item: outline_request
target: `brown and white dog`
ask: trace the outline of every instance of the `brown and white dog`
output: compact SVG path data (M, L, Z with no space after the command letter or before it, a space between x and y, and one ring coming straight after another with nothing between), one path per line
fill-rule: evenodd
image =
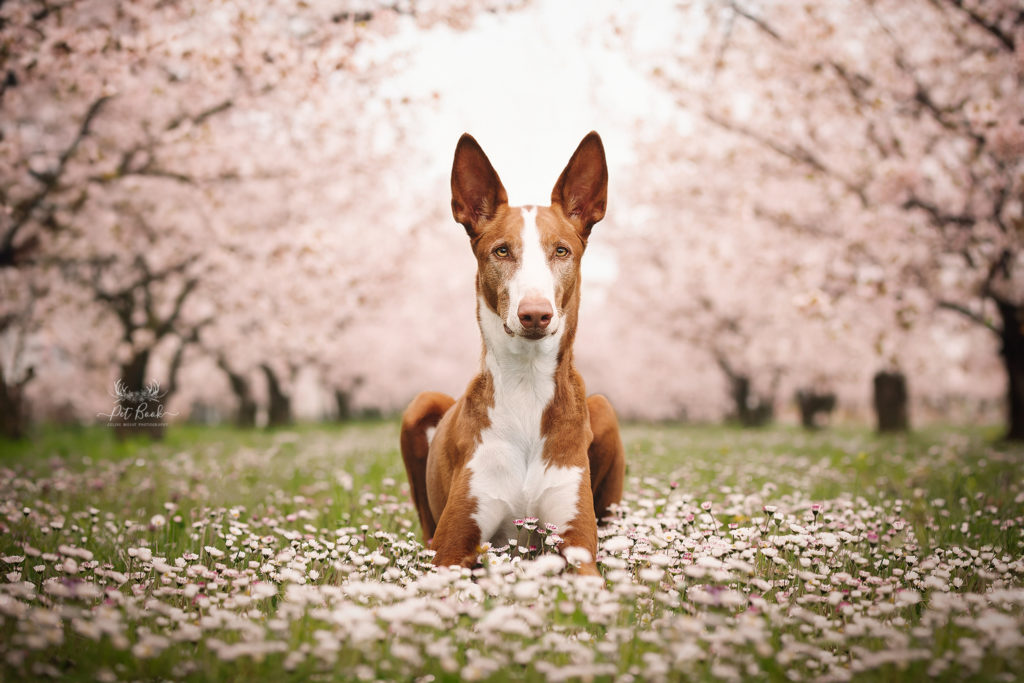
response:
M590 558L578 568L583 574L596 574L597 522L621 498L625 465L617 418L608 400L599 394L586 398L584 384L572 361L580 297L580 264L592 227L604 217L607 197L607 167L601 138L593 131L583 139L553 188L550 207L510 207L501 181L478 143L467 133L457 142L451 178L453 216L467 231L477 263L477 316L484 347L480 371L457 402L445 394L426 392L417 396L402 415L401 450L426 542L435 550L434 565L475 565L482 541L502 545L515 534L514 519L532 517L556 526L565 548L585 548Z

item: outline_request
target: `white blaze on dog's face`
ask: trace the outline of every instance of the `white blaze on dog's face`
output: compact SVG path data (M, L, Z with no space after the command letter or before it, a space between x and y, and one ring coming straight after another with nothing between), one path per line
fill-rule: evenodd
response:
M454 218L466 228L478 261L477 288L480 301L499 320L505 335L532 340L558 335L568 315L575 316L578 303L580 261L592 226L604 216L607 190L607 171L602 144L596 133L590 133L581 143L554 186L551 207L508 207L506 191L482 150L472 137L464 135L457 146L452 174L452 205Z
M507 284L509 305L507 312L497 311L503 320L507 332L511 331L513 335L537 338L557 332L560 319L556 304L554 269L559 265L555 257L549 258L545 250L537 220L537 210L534 206L520 209L523 221L520 236L518 267ZM564 253L567 248L561 247L559 253Z

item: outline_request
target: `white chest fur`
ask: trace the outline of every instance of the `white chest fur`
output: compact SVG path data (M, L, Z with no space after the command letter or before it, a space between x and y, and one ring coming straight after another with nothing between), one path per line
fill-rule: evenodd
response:
M542 414L553 397L556 356L561 334L534 341L508 337L504 332L499 318L482 305L481 325L490 350L485 355L485 363L494 381L494 403L489 411L490 425L481 432L478 445L467 465L470 471L470 492L477 502L477 509L473 516L481 532L481 539L502 545L515 534L514 519L536 517L543 523L555 524L559 533L564 533L577 514L580 480L584 473L581 467L546 466L543 457L545 438L541 430Z

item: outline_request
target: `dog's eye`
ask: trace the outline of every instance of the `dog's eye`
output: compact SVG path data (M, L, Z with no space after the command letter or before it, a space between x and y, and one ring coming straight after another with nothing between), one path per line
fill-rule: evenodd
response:
M506 246L499 246L494 250L494 254L500 257L505 257L509 256L509 248Z
M569 255L569 251L566 247L562 246L558 246L555 251L555 255L559 257L564 257Z

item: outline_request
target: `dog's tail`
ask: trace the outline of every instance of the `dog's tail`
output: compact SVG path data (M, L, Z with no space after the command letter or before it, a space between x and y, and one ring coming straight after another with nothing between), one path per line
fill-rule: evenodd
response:
M455 402L452 397L438 392L422 392L414 399L403 413L400 441L401 452L409 480L412 501L418 512L423 532L424 543L429 543L433 536L436 528L436 522L430 510L427 495L426 481L427 459L430 441L429 432L436 427L444 414Z

